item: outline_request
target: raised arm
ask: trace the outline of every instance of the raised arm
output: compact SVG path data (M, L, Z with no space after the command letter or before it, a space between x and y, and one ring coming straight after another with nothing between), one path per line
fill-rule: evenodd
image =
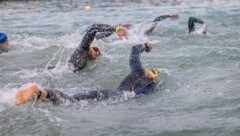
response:
M132 25L129 23L123 23L121 24L117 24L119 25L115 26L115 32L118 30L120 29L118 28L127 30L131 29ZM107 37L111 36L114 32L114 31L110 32L103 32L96 35L95 37L97 40ZM118 34L121 38L121 34L118 33ZM127 33L126 34L127 36ZM125 37L126 39L126 36Z
M84 36L82 41L80 45L80 48L82 48L88 51L90 47L90 45L93 41L95 37L97 32L101 32L114 33L116 29L116 27L104 24L94 24L94 26L93 24Z
M147 35L151 35L156 27L158 23L159 22L167 18L176 19L180 18L179 17L179 14L175 13L171 13L173 14L158 16L160 17L155 18L153 22L154 22L151 27L147 30L146 30L144 34Z
M154 22L159 22L165 19L170 17L170 15L164 15L160 16L154 19Z
M112 36L111 35L115 32L103 32L98 34L94 37L98 40L106 37Z
M146 44L142 44L136 45L132 47L129 61L130 66L131 70L139 70L143 69L140 58L141 56L141 54L143 51L150 52L150 51L152 47L150 43L144 43Z
M196 30L195 29L194 23L197 23L204 24L204 21L203 21L199 19L194 17L190 17L188 22L188 26L189 32L190 33Z

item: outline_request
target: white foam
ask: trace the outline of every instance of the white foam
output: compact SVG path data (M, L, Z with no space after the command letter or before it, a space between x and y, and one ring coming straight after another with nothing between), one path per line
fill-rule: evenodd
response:
M171 74L167 68L160 68L157 70L161 73L159 74L167 74L169 77Z
M122 97L123 101L125 101L136 96L135 92L133 91L129 92L131 91L123 91L123 93Z
M19 89L19 88L13 87L15 88L11 88L12 84L9 84L5 86L1 89L0 102L3 103L7 103L11 105L14 105L15 101L15 96L16 94ZM30 86L35 85L35 83L28 83L24 85L20 88L20 89L29 87ZM42 87L40 86L39 86L40 88ZM10 88L12 89L9 89Z

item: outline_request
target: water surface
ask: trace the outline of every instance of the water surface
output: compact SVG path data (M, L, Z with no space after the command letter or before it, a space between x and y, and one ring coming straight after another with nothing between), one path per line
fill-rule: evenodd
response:
M11 49L8 53L0 55L0 92L0 135L4 136L13 135L91 135L95 136L108 135L133 135L190 136L194 135L201 136L240 136L240 96L239 92L240 84L240 43L240 9L239 2L234 0L228 1L199 1L177 1L161 2L154 0L150 3L145 1L125 1L121 0L111 1L74 1L6 1L0 2L0 29L9 35ZM114 102L107 101L90 103L83 101L75 104L65 103L59 106L44 103L28 104L21 107L14 107L12 99L18 87L24 84L39 83L42 87L59 89L69 94L105 88L115 88L119 83L129 72L129 65L128 60L131 46L148 41L154 42L153 50L149 53L142 53L142 62L146 68L158 68L165 71L162 78L161 86L153 94L124 101ZM94 62L89 62L87 68L79 73L75 74L68 69L67 64L70 55L80 42L86 28L91 24L100 23L115 25L124 22L130 22L135 26L130 32L129 40L110 40L115 39L115 35L103 41L96 41L101 47L103 55ZM187 23L190 16L198 17L207 22L209 27L209 35L204 37L187 34ZM174 21L167 19L159 23L158 31L154 36L148 37L143 36L142 32L151 25L154 18L172 12L180 13L180 19ZM91 13L85 13L82 8L87 4L91 4L93 9ZM56 69L51 71L45 70L48 65L57 65Z

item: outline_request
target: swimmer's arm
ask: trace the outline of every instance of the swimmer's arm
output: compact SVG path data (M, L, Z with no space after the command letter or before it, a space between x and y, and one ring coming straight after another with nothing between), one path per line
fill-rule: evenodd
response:
M95 37L97 32L115 32L116 28L115 26L112 26L104 24L94 24L94 26L93 24L84 36L82 41L80 45L80 47L81 47L86 50L88 51L90 47L90 45L93 41Z
M127 35L127 30L131 29L132 25L133 24L127 23L122 23L115 26L115 31L108 32L104 32L96 35L96 39L98 40L103 38L108 37L114 33L115 32L117 33L120 38L121 38L125 37L127 40L128 33Z
M158 23L159 22L171 16L169 15L164 15L157 17L154 21L154 22L150 28L151 29L146 30L144 34L147 35L151 35L153 32Z
M168 15L164 15L157 17L154 21L154 22L158 22L163 20L167 18L170 18L174 20L179 18L179 14L177 13L172 13Z
M188 23L188 25L189 33L193 32L195 29L194 23L204 24L204 21L203 21L199 19L194 17L190 17Z
M169 15L163 15L161 16L160 16L155 19L154 18L154 22L150 28L150 29L147 30L143 33L146 35L151 35L153 32L158 23L159 22L171 16Z
M146 30L144 34L147 35L151 35L156 27L158 23L159 22L167 18L170 18L174 20L174 19L178 19L179 18L179 14L175 13L172 13L168 15L163 15L156 18L155 18L153 22L154 22L150 28L151 29Z
M111 36L114 32L102 32L104 33L97 34L95 38L98 40L103 38Z
M170 17L170 15L164 15L160 16L154 19L154 22L159 22L165 19Z
M155 27L156 29L157 23L156 22L153 24L152 25L150 28L150 29L147 30L143 33L146 35L151 35L154 31Z
M140 57L141 53L145 50L147 50L147 48L146 44L138 44L140 45L136 45L132 47L129 61L130 65L130 67L132 70L136 70L143 69L140 59Z

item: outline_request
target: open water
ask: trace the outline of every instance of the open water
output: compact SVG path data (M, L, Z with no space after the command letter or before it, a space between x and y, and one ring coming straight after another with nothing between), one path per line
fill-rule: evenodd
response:
M48 135L53 136L63 135L74 136L78 135L85 136L103 136L107 135L116 136L130 136L134 135L151 136L240 136L240 130L240 7L239 0L168 0L138 0L134 1L114 0L95 0L89 1L67 0L51 0L49 1L0 1L0 30L8 33L10 44L10 52L0 55L0 136L44 136ZM150 41L154 44L151 53L142 53L142 62L145 68L159 68L163 73L161 79L161 85L154 94L113 102L106 101L98 102L92 102L82 101L74 104L66 103L59 106L38 102L36 104L30 103L20 107L15 107L13 101L14 96L18 88L25 84L37 83L44 88L52 88L61 90L70 95L75 93L89 91L93 89L115 88L130 70L128 61L131 47L134 45ZM102 23L115 25L123 22L130 22L134 26L130 33L129 40L120 40L114 35L104 40L94 41L101 45L102 54L100 58L93 62L88 63L87 68L76 74L67 68L67 61L74 50L80 42L87 27L95 23ZM207 36L188 35L187 25L189 16L198 17L207 22L209 35ZM143 31L148 28L156 17L174 12L180 13L180 19L176 20L166 19L159 23L157 33L150 37L143 36ZM92 13L85 13L83 9L88 4L92 6ZM49 71L45 69L51 65L57 65L56 69Z

